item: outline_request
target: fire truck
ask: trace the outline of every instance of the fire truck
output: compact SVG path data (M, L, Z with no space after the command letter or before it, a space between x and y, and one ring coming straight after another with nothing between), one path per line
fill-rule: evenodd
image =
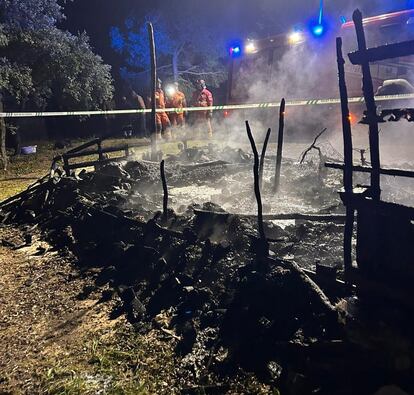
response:
M231 46L230 51L231 59L229 67L227 103L236 103L276 101L285 96L288 100L328 98L338 97L338 91L335 43L335 36L341 36L344 44L343 50L345 54L356 50L357 44L353 22L342 18L341 22L329 29L322 23L309 27L298 27L289 33L257 40L249 39ZM414 8L400 11L368 17L363 20L367 39L367 45L371 47L408 40L414 38ZM414 56L373 63L371 69L375 90L380 94L414 93ZM349 96L361 96L362 77L359 66L354 66L347 60L346 65L346 75Z

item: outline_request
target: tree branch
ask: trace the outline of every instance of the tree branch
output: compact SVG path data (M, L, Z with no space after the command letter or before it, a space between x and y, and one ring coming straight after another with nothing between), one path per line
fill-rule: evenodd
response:
M196 71L191 71L185 70L187 71L179 71L180 74L198 75L219 75L224 73L222 72L214 72Z

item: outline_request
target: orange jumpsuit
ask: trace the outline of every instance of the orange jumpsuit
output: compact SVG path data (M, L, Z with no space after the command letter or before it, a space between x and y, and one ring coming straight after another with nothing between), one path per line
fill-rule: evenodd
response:
M213 106L213 98L212 93L207 89L205 88L200 91L194 92L193 99L193 104L198 107L208 107ZM197 111L196 114L198 122L197 123L202 127L206 127L208 132L208 136L211 137L213 132L211 122L212 115L212 111Z
M181 110L187 106L185 96L183 92L177 90L172 97L167 100L167 108L171 108L182 109L175 112L171 112L169 113L169 117L173 126L184 126L185 123L184 112L185 111Z
M166 112L157 112L156 114L156 118L157 130L165 132L171 125L170 120ZM164 109L166 108L165 103L165 97L164 93L162 89L157 89L155 93L156 108L159 109Z

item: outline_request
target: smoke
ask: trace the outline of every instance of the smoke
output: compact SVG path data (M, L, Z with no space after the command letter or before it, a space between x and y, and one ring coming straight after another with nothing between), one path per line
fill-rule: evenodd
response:
M279 103L283 97L288 101L338 97L338 89L335 53L334 47L324 48L306 45L291 46L285 53L278 54L275 50L273 61L266 52L261 56L256 56L254 60L241 60L235 67L235 76L232 95L235 102L255 103L274 102ZM313 137L324 127L328 128L330 133L334 132L340 122L339 114L337 110L338 106L306 105L308 106L287 107L285 116L286 122L286 141L297 140L312 141ZM273 129L272 143L276 141L278 125L279 108L267 108L254 110L239 111L232 113L229 118L220 123L220 127L225 128L227 138L240 139L241 132L239 125L244 129L244 120L248 119L258 140L261 141L269 127Z

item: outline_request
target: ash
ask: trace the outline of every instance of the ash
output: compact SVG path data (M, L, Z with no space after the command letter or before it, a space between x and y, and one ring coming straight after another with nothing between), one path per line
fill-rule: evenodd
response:
M110 287L102 293L102 301L114 298L119 303L112 315L125 314L138 331L146 332L155 327L171 336L176 343L177 371L182 388L210 387L224 391L230 379L245 372L253 372L264 383L296 393L366 393L382 383L381 374L388 375L392 348L378 356L375 349L368 350L354 338L358 305L353 298L345 299L346 290L327 280L324 287L325 294L303 271L322 266L329 274L333 271L341 273L343 224L339 221L295 219L295 213L340 215L344 212L337 193L341 186L340 173L323 169L316 155L311 154L301 166L296 159L284 159L280 192L275 195L273 191L274 158L266 158L262 188L264 212L270 216L265 223L265 231L270 243L270 256L262 254L255 216L256 204L253 194L252 158L248 152L228 147L219 149L211 144L203 148L182 151L180 155L167 157L166 170L170 199L166 218L161 212L163 197L158 163L139 160L109 164L92 171L66 177L53 176L44 179L21 195L3 205L0 212L2 223L28 225L41 229L43 236L62 254L73 254L80 270L96 266L100 270L95 279L96 288ZM395 198L408 199L411 194L400 190ZM343 380L344 368L354 380ZM279 214L292 215L280 219Z

